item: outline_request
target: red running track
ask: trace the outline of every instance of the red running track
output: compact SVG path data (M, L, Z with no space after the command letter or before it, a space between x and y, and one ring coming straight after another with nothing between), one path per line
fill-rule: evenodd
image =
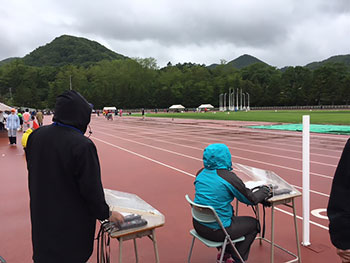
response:
M185 194L194 195L194 175L202 166L202 153L204 148L211 143L225 143L230 149L234 162L273 171L301 191L302 172L301 149L302 140L301 133L281 131L255 130L244 128L245 122L210 121L171 119L120 117L108 122L104 117L93 116L91 126L93 133L91 138L96 144L100 160L104 187L136 194L164 214L166 221L166 225L156 231L161 262L169 263L186 262L191 240L189 232L192 227L189 207L184 198ZM0 137L0 161L1 173L0 196L0 255L10 263L31 262L31 252L29 202L27 186L27 176L23 151L20 146L14 147L8 145L6 134L2 133ZM322 209L319 216L311 215L311 240L313 250L302 247L302 262L324 262L337 261L335 250L330 242L328 232L328 222L325 211L328 201L333 175L347 137L338 135L311 134L311 161L310 165L311 175L311 210ZM275 214L275 242L296 253L293 224L290 208L281 206ZM216 261L216 251L196 242L191 262L211 263ZM253 263L269 262L269 244L254 242L248 262ZM145 238L138 240L139 258L140 262L154 262L154 255L151 241ZM131 242L126 242L123 249L123 263L136 262ZM300 240L302 237L302 213L301 198L296 198L296 205ZM293 258L276 249L275 262L285 262ZM117 262L117 253L118 241L112 240L112 262ZM240 214L253 215L251 208L240 205ZM266 236L269 237L270 212L268 208L266 219L267 225ZM97 262L95 253L88 262Z

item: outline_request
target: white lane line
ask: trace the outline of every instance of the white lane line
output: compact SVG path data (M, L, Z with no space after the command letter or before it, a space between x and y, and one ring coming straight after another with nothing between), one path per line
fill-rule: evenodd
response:
M319 227L328 231L329 229L329 228L318 223L314 222L310 220L310 223L314 225ZM277 207L274 208L279 211L288 215L293 216L293 214L287 211L281 209ZM299 216L296 216L298 219L303 220L303 217Z
M283 166L266 162L264 162L247 158L238 156L234 156L235 159L242 159L244 160L262 164L276 167L288 170L296 171L297 172L302 173L302 170L288 167ZM129 141L134 143L141 144L142 143L128 139L125 138L100 131L97 130L97 132L120 139ZM198 150L203 151L203 149L195 147L188 146L181 144L174 143L166 141L163 141L170 144L172 144L183 147L190 147L190 148ZM316 173L312 172L310 172L310 175L312 175L325 178L332 180L334 178L333 177ZM148 144L143 144L144 145L150 147L154 147L156 146L146 145ZM228 147L232 150L234 150L237 148L233 149L232 147ZM149 139L156 140L152 138L151 138L147 138ZM159 148L157 149L162 150L162 148ZM174 153L176 152L168 151ZM195 158L193 157L188 157L191 158Z
M260 154L261 155L271 156L279 158L289 159L294 160L300 162L303 160L300 158L290 157L292 156L279 155L263 151L248 150L250 149L245 148L245 146L249 146L261 148L266 149L276 150L280 150L288 152L297 153L301 156L301 149L300 151L296 151L283 148L279 147L264 146L251 143L251 144L247 143L237 142L230 141L230 144L238 145L234 148L243 151ZM335 164L329 164L329 163L313 161L311 159L310 163L314 163L314 164L333 167L337 167L337 165ZM331 156L319 154L313 154L312 152L313 148L312 147L310 155L317 155L322 157L331 158L338 160L341 157L335 156ZM205 136L206 139L209 139L217 141L223 141L217 137ZM199 136L193 135L192 137L203 139L201 138L203 137ZM167 132L163 134L166 134L168 138L169 136L169 132ZM181 140L189 140L184 138L183 134ZM290 147L290 144L286 146ZM104 129L108 129L103 127L102 127ZM298 143L301 144L301 142ZM292 145L295 146L295 144ZM158 132L157 135L159 134Z
M315 194L316 194L329 198L329 194L322 193L314 190L311 190L309 191ZM302 189L302 187L294 185L291 186L295 187L299 189Z
M254 131L255 132L266 134L271 134L271 132L267 132L267 130L261 130L261 131L243 128L238 126L227 127L204 126L198 125L193 126L192 124L184 124L169 122L169 124L175 124L178 126L185 126L191 128L196 128L195 133L196 132L200 132L197 128L206 128L208 130L218 129L221 130L229 130L232 132L232 128L238 129L244 131L248 131L249 134L254 135ZM297 139L301 138L301 133L296 133L298 134L292 133L286 133L278 132L276 133L272 132L273 135L287 135L295 137ZM312 133L311 135L311 139L320 138L329 140L329 136L332 136L330 135L319 135ZM346 143L347 137L339 137L342 135L335 135L338 137L332 137L331 139L344 141L344 145ZM295 145L296 144L292 142L291 144L279 143L273 142L273 144L286 145L284 146L293 147L300 147ZM324 155L315 153L315 155L324 156L324 157L333 158L337 158L338 160L338 157ZM259 147L264 147L274 149L281 149L262 145L256 145ZM315 150L317 149L320 150L326 150L323 148L318 148L314 146L311 147ZM326 151L334 151L341 152L341 150L326 149L328 150ZM132 121L128 121L133 124L135 123L140 125L139 121L138 123ZM162 123L156 122L152 122L157 124L162 125ZM160 127L159 127L162 131L166 130L164 128ZM241 134L235 134L237 133L233 134L242 137ZM292 151L293 153L293 150L283 149L286 151ZM178 132L183 134L183 131L179 130ZM343 148L343 144L339 147ZM136 127L140 129L140 126ZM312 145L317 143L311 143ZM167 130L165 133L168 134ZM252 144L247 144L250 145Z
M94 136L92 138L106 144L110 146L127 152L131 154L133 154L139 157L150 161L174 170L187 175L191 177L195 178L195 175L192 174L184 171L182 170L166 164L153 159L137 153L129 150L125 148L121 147L97 138ZM275 207L275 209L279 211L288 215L293 216L293 214L289 212L279 208ZM320 227L321 228L328 230L328 227L326 227L315 222L311 221L310 222L310 223ZM303 218L299 216L296 217L301 220L303 219Z
M187 155L169 150L151 145L150 145L132 140L121 137L114 135L109 134L101 131L96 131L102 134L104 134L108 136L124 140L137 144L139 144L148 147L163 151L168 152L172 154L178 155L184 157L196 160L202 162L202 159ZM310 192L324 196L329 198L329 195L314 190L310 190ZM183 145L179 145L182 146L187 147L198 150L202 150L202 149L190 146ZM291 185L299 189L301 189L303 188L295 185ZM170 144L174 144L178 145L179 144L173 143Z
M164 151L173 154L188 158L193 159L198 161L202 161L202 159L191 156L184 154L176 152L159 147L143 143L129 139L128 139L114 135L109 134L101 131L96 131L98 132L105 135L116 138L130 142L148 147L162 151Z
M104 143L115 148L117 148L119 149L135 155L139 157L153 162L166 167L182 173L192 177L194 177L196 176L180 169L174 167L158 161L140 154L137 153L129 150L127 149L113 144L97 138L94 135L92 138L99 141Z
M320 209L315 209L311 211L311 214L315 216L316 217L327 220L329 220L327 215L324 215L320 213L325 213L327 214L327 209L325 208L318 208Z

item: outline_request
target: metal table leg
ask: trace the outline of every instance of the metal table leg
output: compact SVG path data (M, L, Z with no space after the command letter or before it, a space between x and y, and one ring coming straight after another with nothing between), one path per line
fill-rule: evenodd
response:
M155 256L156 260L156 263L159 263L159 257L157 245L157 242L155 234L155 229L153 229L152 232L152 239L154 247Z
M122 263L122 251L123 237L120 237L119 240L119 263Z
M271 211L271 253L270 255L271 263L274 263L274 205L272 202Z
M136 260L136 263L138 263L138 255L137 248L136 239L133 239L134 244L134 248Z
M295 228L295 232L297 245L298 261L300 263L301 263L301 254L299 238L298 233L298 228L297 223L296 212L294 198L292 199L293 215Z
M294 221L295 231L297 246L297 255L291 252L275 243L274 238L274 212L275 206L279 204L277 204L273 202L271 202L271 240L267 240L269 239L260 236L255 239L259 239L261 244L263 240L267 242L271 245L270 252L270 263L274 263L274 249L275 247L285 252L295 258L292 260L287 261L287 263L289 263L296 262L301 263L301 259L300 246L298 233L297 222L295 206L294 202L294 198L291 198L289 202L292 202L292 205L289 205L288 202L284 203L283 204L293 209L293 215ZM257 220L259 217L259 211L257 206L257 214L256 212Z

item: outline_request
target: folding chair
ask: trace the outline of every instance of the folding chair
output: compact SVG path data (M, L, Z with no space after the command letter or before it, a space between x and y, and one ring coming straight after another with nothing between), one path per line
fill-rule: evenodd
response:
M193 248L195 239L197 239L203 243L208 247L221 247L221 254L219 263L222 263L226 246L229 243L241 261L244 263L244 261L235 246L235 243L240 242L245 240L245 237L243 236L234 240L232 240L223 225L221 221L214 208L210 206L207 206L194 203L189 197L188 195L184 196L191 206L192 217L199 222L206 223L210 223L217 222L224 233L226 238L221 242L217 242L211 241L200 236L194 229L190 230L190 233L193 237L191 246L188 258L188 263L190 263Z

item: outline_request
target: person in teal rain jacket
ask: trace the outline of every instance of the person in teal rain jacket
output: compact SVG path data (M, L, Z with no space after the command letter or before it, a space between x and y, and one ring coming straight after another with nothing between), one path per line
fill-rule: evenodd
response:
M225 144L212 144L205 148L203 155L203 160L204 168L198 171L194 182L195 188L195 197L194 201L199 204L212 206L214 208L232 239L244 236L245 240L236 244L236 247L244 260L247 260L251 244L254 240L260 228L259 222L255 218L247 216L235 216L231 203L236 197L239 201L249 205L254 205L264 201L270 195L270 189L267 187L262 187L258 190L254 192L247 188L243 182L232 170L231 154L228 148ZM194 227L198 234L212 241L223 241L225 236L224 232L222 231L217 223L200 223L193 219ZM241 262L229 244L226 249L224 258L226 263L237 262Z

